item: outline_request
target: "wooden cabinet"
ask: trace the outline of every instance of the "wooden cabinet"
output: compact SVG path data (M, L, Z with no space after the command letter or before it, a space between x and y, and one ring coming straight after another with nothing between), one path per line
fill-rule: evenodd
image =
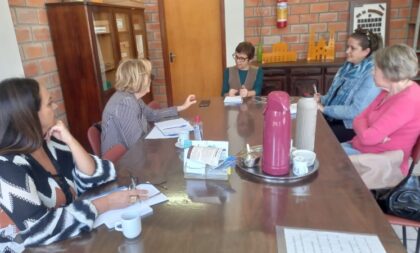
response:
M107 101L114 91L115 75L119 62L124 59L142 57L147 57L147 45L144 14L144 9L140 8L126 7L107 4L76 2L54 3L46 4L49 24L64 100L70 131L85 147L89 147L87 139L87 130L93 123L101 120L102 111ZM148 94L144 99L146 103L152 100L152 94Z
M282 90L287 92L292 96L301 96L306 93L313 94L313 85L317 85L318 92L325 94L330 86L334 77L340 66L344 63L344 59L336 59L335 61L323 62L308 62L305 60L300 60L296 62L283 63L263 64L261 66L264 72L262 95L268 95L271 91L278 90Z
M279 90L289 90L288 85L287 78L287 74L286 70L282 69L272 68L270 69L264 69L264 72L263 95L266 95L272 91Z

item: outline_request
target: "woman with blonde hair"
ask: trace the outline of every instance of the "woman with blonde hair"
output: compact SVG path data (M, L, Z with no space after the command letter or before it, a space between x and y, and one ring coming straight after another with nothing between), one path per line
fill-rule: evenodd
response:
M122 144L128 149L148 132L148 122L152 122L160 120L167 117L177 116L179 112L189 108L192 104L196 103L195 95L189 95L183 105L156 110L154 110L146 105L141 98L150 92L151 75L152 67L151 62L146 59L129 59L121 62L116 73L116 80L115 89L117 90L109 100L106 105L102 115L101 152L103 154L116 144Z

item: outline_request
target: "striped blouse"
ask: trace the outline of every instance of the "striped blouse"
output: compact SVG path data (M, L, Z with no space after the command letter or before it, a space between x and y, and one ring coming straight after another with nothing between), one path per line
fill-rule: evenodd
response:
M148 132L148 122L154 122L167 117L177 116L178 114L176 107L172 107L156 110L154 110L147 106L141 99L137 99L132 93L117 91L113 95L109 100L106 105L102 115L101 153L103 154L116 144L121 144L128 148L129 148L133 145Z
M83 200L76 198L87 190L106 182L113 180L117 177L112 163L93 156L96 167L94 174L90 176L83 173L76 168L71 151L68 146L57 140L51 140L44 143L44 148L57 170L57 175L53 175L42 167L32 156L23 154L9 154L0 156L0 252L20 252L27 246L45 245L75 236L85 231L90 231L97 216L97 211L94 205L88 200Z

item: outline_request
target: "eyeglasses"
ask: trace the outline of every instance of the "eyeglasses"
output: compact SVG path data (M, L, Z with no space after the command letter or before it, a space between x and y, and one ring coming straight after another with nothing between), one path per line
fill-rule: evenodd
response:
M248 58L242 57L237 56L236 53L233 53L232 56L234 60L239 62L243 62L247 60L248 60Z

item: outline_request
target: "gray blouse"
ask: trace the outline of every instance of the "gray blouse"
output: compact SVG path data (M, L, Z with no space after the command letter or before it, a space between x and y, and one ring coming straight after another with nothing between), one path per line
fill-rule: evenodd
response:
M102 129L101 138L101 153L103 154L116 144L121 144L128 148L129 148L141 138L145 136L148 131L148 122L152 122L160 120L166 117L178 116L178 113L176 107L172 107L156 110L154 110L149 107L140 99L137 100L133 93L118 91L117 90L109 100L106 105L102 115L102 121L101 125Z

